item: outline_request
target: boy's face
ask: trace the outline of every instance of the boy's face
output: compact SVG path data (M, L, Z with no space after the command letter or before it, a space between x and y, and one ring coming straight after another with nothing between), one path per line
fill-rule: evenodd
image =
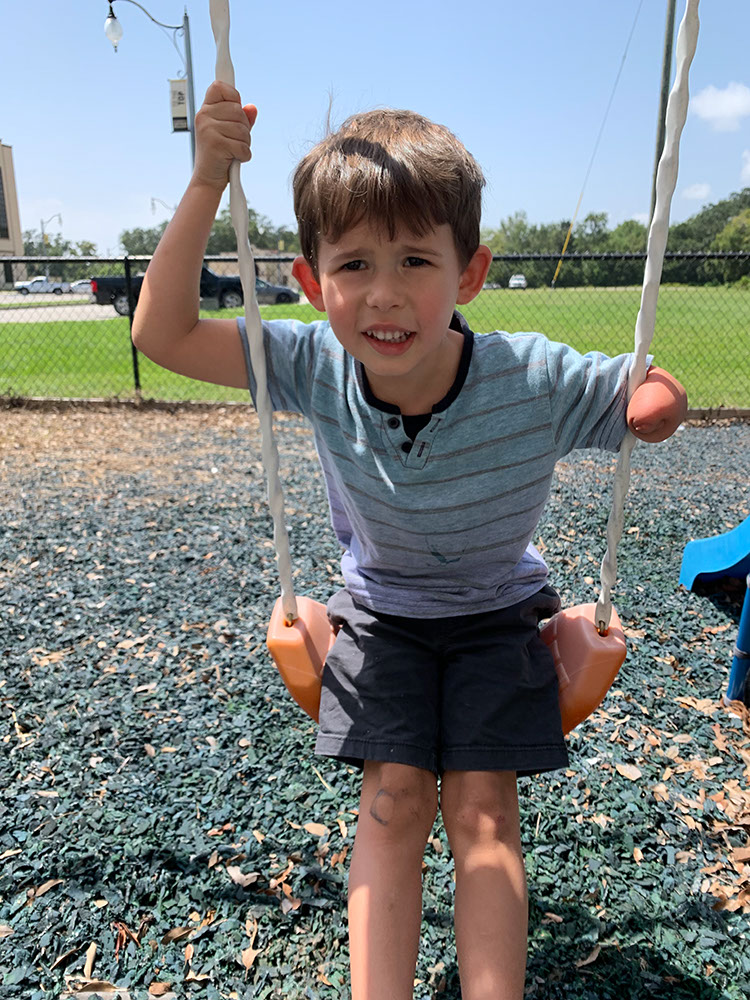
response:
M362 362L370 375L379 380L407 376L407 381L434 379L445 365L455 363L455 331L448 330L455 304L470 301L481 289L492 254L482 246L466 268L461 268L450 225L441 225L421 237L401 228L393 240L365 220L333 242L323 240L319 246L317 282L301 257L295 263L295 273L313 306L327 313L334 333L347 352Z

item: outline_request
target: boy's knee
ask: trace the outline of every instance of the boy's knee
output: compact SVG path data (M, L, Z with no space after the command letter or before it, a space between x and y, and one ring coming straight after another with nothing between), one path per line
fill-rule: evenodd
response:
M376 827L385 834L403 836L411 831L422 834L426 837L434 822L437 812L437 784L434 775L421 769L402 765L371 762L367 766L362 798L360 816L363 808Z
M504 810L495 803L483 803L479 801L467 801L457 807L450 818L444 817L449 835L458 836L467 841L475 842L479 841L492 842L510 840L513 826Z
M443 783L442 812L446 830L451 841L495 843L500 842L514 844L520 837L517 795L514 778L503 776L498 782L491 779L474 781L467 775L455 779L451 784Z

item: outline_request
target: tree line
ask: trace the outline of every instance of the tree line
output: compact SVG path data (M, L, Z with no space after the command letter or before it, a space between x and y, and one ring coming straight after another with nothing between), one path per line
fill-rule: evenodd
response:
M299 253L298 233L288 228L275 226L270 219L248 206L249 223L248 235L251 246L260 251L281 251L287 253ZM123 231L120 235L120 243L124 252L132 256L153 254L160 239L167 226L167 221L154 228L139 228ZM227 253L236 253L237 243L229 208L223 208L213 223L206 250L207 255Z
M299 253L299 240L296 232L284 226L275 226L269 218L248 207L249 221L248 235L251 245L258 251ZM89 241L74 242L67 240L60 234L51 235L35 230L26 230L23 234L25 256L66 257L99 257L96 244ZM120 252L135 257L152 255L168 223L165 221L156 227L125 230L119 236ZM224 208L214 221L206 250L207 255L235 254L237 246L229 208ZM66 261L55 266L55 277L65 280L74 280L91 276L91 265L85 262L78 263ZM28 265L29 277L44 273L44 265L40 263ZM98 273L121 272L121 266L104 265Z
M610 230L607 213L590 213L574 227L556 285L628 285L642 282L643 260L568 260L569 254L622 254L646 252L647 226L636 220L626 220ZM670 227L667 251L697 252L730 251L750 252L750 186L717 203L707 205L689 219ZM545 254L560 255L571 222L565 220L544 224L530 224L526 212L517 212L504 219L497 228L485 228L481 238L497 255L522 255ZM695 260L665 261L663 281L699 284L750 281L750 261L746 260ZM298 234L290 228L275 226L269 218L249 207L249 241L257 251L299 252ZM29 256L97 257L97 246L88 240L74 243L57 234L53 236L32 230L24 231L24 253ZM501 261L493 263L488 280L506 286L512 272L522 270L531 288L550 284L558 259L551 261ZM150 256L154 251L168 223L154 227L125 230L119 235L122 252L131 256ZM236 240L228 207L223 209L214 221L207 247L207 254L236 253ZM69 280L90 275L90 264L64 263L55 270L65 271L57 276ZM31 266L29 272L44 273L43 265Z
M591 213L574 226L556 285L638 285L643 279L643 260L567 260L569 254L619 254L642 253L646 252L648 229L644 223L631 219L609 229L607 213ZM500 261L493 264L488 280L505 286L512 272L523 270L530 288L550 284L570 226L569 220L546 224L530 224L526 212L518 212L504 219L498 228L482 230L482 240L497 254L555 254L553 261ZM670 226L667 250L673 252L706 253L732 251L750 252L750 188L746 188L715 204L709 204L687 220ZM694 260L665 261L662 281L697 284L733 282L742 279L750 281L750 260L708 260L699 258Z
M61 234L49 234L34 230L23 231L24 255L30 256L56 258L61 257L96 257L98 253L95 243L88 241L73 242L63 238ZM89 277L91 268L88 263L67 263L57 264L51 269L51 276L60 280L72 281ZM28 277L33 277L45 274L45 268L43 263L27 265Z

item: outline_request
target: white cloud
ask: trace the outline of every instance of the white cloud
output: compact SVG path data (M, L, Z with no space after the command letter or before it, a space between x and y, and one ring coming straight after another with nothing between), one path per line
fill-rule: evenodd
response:
M690 103L691 110L700 118L706 121L717 131L737 131L740 127L740 122L743 117L750 115L750 88L741 83L731 82L723 90L710 85L693 97Z
M742 164L740 178L743 183L750 185L750 150L745 150L742 154Z
M682 190L682 197L691 200L705 201L710 194L711 190L709 183L696 183L687 187Z

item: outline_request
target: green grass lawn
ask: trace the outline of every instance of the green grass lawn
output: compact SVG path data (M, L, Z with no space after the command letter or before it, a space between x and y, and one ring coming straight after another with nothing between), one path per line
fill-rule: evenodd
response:
M664 286L660 292L656 333L652 349L657 363L673 372L686 385L692 407L750 407L750 291L729 287ZM127 319L54 322L49 308L39 323L0 323L0 395L66 397L130 397L134 396L133 363ZM581 351L600 350L612 355L632 349L633 333L640 300L640 288L588 288L485 291L463 310L471 327L479 332L502 328L507 331L540 330L552 339L565 341ZM143 397L170 400L245 400L246 392L189 380L164 370L138 355ZM261 306L263 318L292 317L309 322L322 316L309 305ZM232 317L232 312L201 312L202 316Z

